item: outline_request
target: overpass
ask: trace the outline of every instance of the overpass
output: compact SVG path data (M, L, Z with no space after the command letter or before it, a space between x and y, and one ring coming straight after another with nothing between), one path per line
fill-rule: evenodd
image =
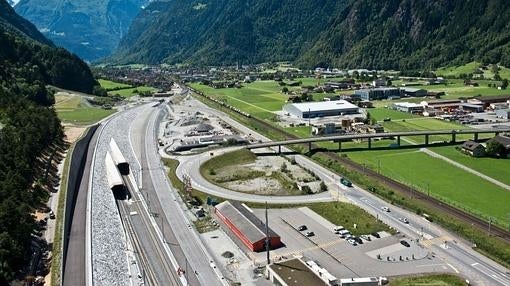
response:
M505 127L503 128L481 129L457 130L427 130L417 131L395 132L378 133L348 134L328 136L322 136L296 139L292 139L281 141L275 141L251 144L244 147L247 149L257 149L261 148L274 147L278 146L279 153L281 153L281 146L287 145L302 144L308 143L309 150L312 150L312 143L330 141L339 143L339 150L341 150L341 143L354 140L360 140L367 139L368 143L368 148L372 149L372 139L377 138L396 138L397 145L400 146L401 141L401 137L416 136L424 136L425 140L425 146L429 145L429 137L435 135L447 135L451 136L451 143L456 143L456 136L462 134L472 134L474 142L479 139L479 134L493 134L498 135L501 133L510 132L510 127Z

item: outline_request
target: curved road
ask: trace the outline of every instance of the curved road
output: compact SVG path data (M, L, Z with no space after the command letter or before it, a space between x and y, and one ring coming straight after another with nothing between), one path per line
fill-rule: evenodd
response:
M336 187L334 191L338 192L335 198L343 197L400 231L407 236L414 239L419 239L424 246L444 260L455 272L469 279L472 285L503 286L510 286L510 270L502 266L479 253L473 250L470 243L458 238L453 234L415 214L391 205L391 213L380 209L384 206L389 206L388 203L365 190L356 186L348 188L338 183L340 176L321 166L301 155L295 155L296 161L301 165L313 171L328 184ZM183 161L177 171L179 178L184 174L190 175L191 179L200 190L210 193L217 193L217 186L210 190L203 189L209 185L202 185L202 177L199 172L199 165L209 158L209 153L180 159ZM220 111L214 110L213 113L220 116L224 120L243 132L263 141L269 141L269 139L239 124ZM197 101L193 101L194 108L212 110ZM397 218L404 217L410 219L408 224L403 223ZM236 148L227 148L220 151L214 151L215 155L220 152L232 151ZM285 203L293 197L281 197L281 201ZM217 196L223 196L230 193L222 190ZM286 152L283 147L282 151Z
M212 156L206 152L198 155L182 157L179 158L180 163L176 171L177 176L183 181L184 175L189 175L193 187L198 190L212 195L222 197L228 199L241 201L262 203L267 202L273 204L297 204L315 202L322 202L333 201L334 199L329 192L325 192L311 195L291 196L280 196L258 195L233 191L216 185L205 179L200 173L200 165L204 162L214 157L239 149L239 147L235 148L227 148L214 151L214 155Z

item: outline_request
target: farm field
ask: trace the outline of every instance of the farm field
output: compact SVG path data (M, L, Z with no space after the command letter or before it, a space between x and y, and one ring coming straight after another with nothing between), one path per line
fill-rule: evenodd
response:
M443 146L441 147L434 147L428 148L431 150L450 159L455 161L481 173L500 181L506 184L510 185L510 160L506 159L499 159L487 157L479 158L474 158L468 155L462 153L458 150L455 149L455 146Z
M125 89L133 87L131 85L115 82L108 80L103 79L99 79L98 81L103 88L108 91L119 89Z
M376 119L377 121L381 121L386 118L391 118L391 120L409 119L414 118L421 118L420 116L391 109L387 108L379 107L378 108L374 108L368 109L366 110L370 113L371 117Z
M411 186L453 205L486 218L491 217L496 219L500 225L508 225L508 214L510 210L508 203L510 199L510 192L479 177L450 164L440 159L432 157L416 149L400 149L396 150L380 150L352 152L345 152L349 158L355 161L398 181Z
M488 86L489 83L500 83L492 80L474 80L480 85L477 87L465 86L463 80L457 79L448 79L448 84L432 85L423 85L413 86L413 88L419 88L424 89L428 91L435 92L439 92L444 91L446 96L442 96L441 99L456 99L462 97L485 96L502 95L506 95L509 93L508 90L498 90L497 88L489 87ZM411 99L402 99L398 101L424 100L421 98L415 98ZM395 81L393 84L396 86L400 86L401 81Z
M145 92L148 91L152 92L156 91L156 89L151 87L145 86L138 86L140 87L129 88L111 91L108 92L109 95L119 95L126 98L131 97L137 95L141 92Z
M55 109L60 119L65 123L69 123L79 125L86 125L94 123L116 112L115 110L107 110L91 106L91 105L85 102L80 96L68 95L58 95L58 93L55 97Z
M432 118L420 117L413 119L408 119L397 121L382 122L386 131L405 131L428 130L462 130L471 129L470 127L451 122L449 122ZM440 141L451 141L451 135L435 135L429 137L429 142ZM409 137L404 137L416 143L424 143L424 136L413 136ZM468 134L460 134L456 136L456 140L468 140L473 138L473 136ZM479 138L489 138L494 135L490 135L480 134Z
M471 62L464 65L451 67L446 67L440 68L435 72L439 76L452 76L457 77L461 74L467 74L472 73L480 66L480 62ZM503 78L510 79L510 68L500 66L499 75ZM493 78L494 74L491 68L487 69L489 70L484 70L484 78Z

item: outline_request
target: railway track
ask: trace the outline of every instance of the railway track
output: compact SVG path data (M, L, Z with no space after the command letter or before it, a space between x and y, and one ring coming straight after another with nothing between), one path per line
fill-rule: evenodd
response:
M181 281L176 277L176 273L167 257L164 247L158 237L145 209L140 204L141 200L132 186L128 176L123 175L122 178L132 197L131 211L126 201L117 201L118 208L124 215L123 224L125 222L126 232L133 243L133 246L136 251L140 265L144 272L143 279L149 285L159 285L163 286L170 285L182 285ZM132 210L137 213L146 229L147 235L143 237L136 231L131 218ZM155 257L149 257L144 246L142 241L149 241L153 246ZM154 268L154 259L160 265L164 273L162 273Z
M333 160L338 161L345 165L348 169L356 171L376 180L391 189L399 192L408 196L414 197L424 203L429 207L437 211L446 213L462 221L470 224L485 232L489 227L489 222L443 202L435 198L429 196L416 189L410 187L392 179L382 175L347 158L344 158L335 153L329 152L323 152L327 157ZM254 117L249 117L249 119L254 121L258 124L262 125L265 129L268 129L283 135L288 139L299 139L299 137L276 127L264 121ZM492 224L490 227L492 235L496 236L510 243L510 231L504 229L496 225ZM312 144L312 149L320 149L316 144ZM297 144L308 148L308 144ZM202 97L208 100L206 97Z

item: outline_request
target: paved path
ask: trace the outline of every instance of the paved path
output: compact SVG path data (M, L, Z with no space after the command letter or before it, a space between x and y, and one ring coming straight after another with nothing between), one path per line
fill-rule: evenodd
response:
M493 178L479 172L459 163L444 156L430 150L426 148L422 148L419 150L433 157L438 158L446 162L464 170L477 176L488 181L501 187L509 191L510 191L510 186Z

